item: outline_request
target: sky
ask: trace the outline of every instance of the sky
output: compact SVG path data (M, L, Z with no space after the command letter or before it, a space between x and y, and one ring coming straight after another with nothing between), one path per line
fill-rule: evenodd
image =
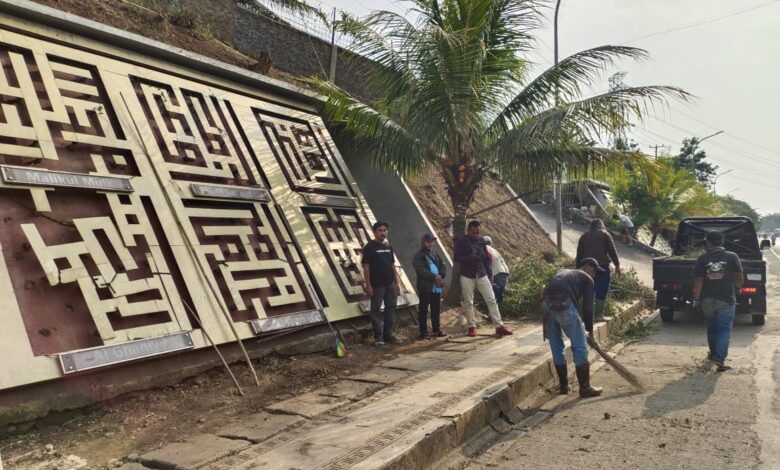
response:
M608 44L641 47L649 52L651 61L621 63L613 70L627 73L623 81L627 85L675 85L696 96L695 103L673 103L655 110L628 134L650 155L656 151L650 145L663 145L673 154L678 152L683 138L695 136L701 138L723 130L699 145L722 174L717 180L715 191L721 195L728 194L747 201L762 214L780 212L780 0L562 0L559 17L559 45L561 58L587 48ZM321 9L338 8L361 17L372 10L383 9L405 13L409 7L408 2L384 0L327 0L321 2ZM542 30L537 31L539 40L537 51L530 57L541 70L550 66L553 60L552 9L548 9ZM609 86L605 77L602 91Z

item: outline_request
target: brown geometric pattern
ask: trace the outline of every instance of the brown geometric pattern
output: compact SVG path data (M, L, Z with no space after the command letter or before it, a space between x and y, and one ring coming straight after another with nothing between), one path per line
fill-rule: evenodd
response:
M0 388L17 387L62 376L56 354L189 332L195 348L210 347L204 332L218 345L236 341L231 325L242 340L256 336L249 322L314 310L320 302L332 321L362 315L358 302L363 299L360 252L369 239L367 208L320 118L306 104L176 66L170 69L163 62L70 35L58 35L58 42L46 40L52 30L26 22L0 24L0 165L11 166L0 172L0 294L8 299L0 313L0 355L18 356L0 377ZM268 321L263 324L284 328L287 323ZM311 298L310 285L318 298Z
M363 280L361 261L363 247L370 239L367 228L362 222L355 210L347 209L305 207L303 212L332 271L336 273L339 285L344 295L351 303L364 299Z
M327 143L323 138L321 128L310 121L255 108L252 109L273 154L282 170L291 189L295 191L346 196L350 194Z
M236 322L313 309L315 305L304 286L311 282L305 272L302 260L288 234L284 233L278 214L267 205L244 203L233 203L205 204L194 201L186 201L186 211L190 222L195 229L198 239L197 251L211 271L219 286L222 298Z

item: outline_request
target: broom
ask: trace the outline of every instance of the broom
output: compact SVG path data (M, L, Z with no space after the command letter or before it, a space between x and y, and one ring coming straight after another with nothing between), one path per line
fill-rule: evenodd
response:
M601 346L595 338L588 336L588 343L604 360L608 364L614 368L621 376L639 391L644 391L646 387L637 376L613 357L603 350Z
M310 293L317 305L319 312L328 325L333 336L334 336L336 349L336 354L338 358L342 358L346 356L347 352L346 344L336 331L330 321L326 314L323 306L316 292L311 285L307 285Z

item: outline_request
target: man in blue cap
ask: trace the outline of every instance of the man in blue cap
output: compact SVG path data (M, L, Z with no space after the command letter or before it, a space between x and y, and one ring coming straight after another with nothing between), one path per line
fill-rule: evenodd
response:
M548 283L543 290L542 295L544 314L544 335L549 341L554 363L560 382L560 393L565 395L569 392L567 367L565 355L565 346L562 331L570 340L576 373L580 388L579 393L580 397L590 397L602 394L602 388L591 386L586 335L593 336L594 290L594 278L600 273L604 271L593 257L580 260L577 270L567 269L559 271ZM579 302L583 303L581 315L578 308Z
M418 319L420 334L420 339L431 339L431 335L428 331L427 324L428 309L430 306L431 324L434 337L444 337L448 335L440 329L440 307L443 284L446 276L446 266L437 252L433 251L433 246L436 239L431 233L424 233L421 238L421 249L414 255L412 263L416 273L419 302L418 311Z

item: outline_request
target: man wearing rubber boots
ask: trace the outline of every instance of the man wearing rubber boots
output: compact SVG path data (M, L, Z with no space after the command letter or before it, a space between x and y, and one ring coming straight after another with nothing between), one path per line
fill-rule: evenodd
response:
M580 261L576 270L565 269L560 271L548 282L542 293L544 316L544 337L549 340L554 363L560 382L560 393L565 395L569 392L567 368L563 332L570 339L572 353L575 364L576 374L579 384L579 397L599 396L603 389L590 385L590 370L588 358L587 335L593 336L594 282L594 278L603 270L594 258L585 258ZM578 307L582 302L582 312L581 316Z

